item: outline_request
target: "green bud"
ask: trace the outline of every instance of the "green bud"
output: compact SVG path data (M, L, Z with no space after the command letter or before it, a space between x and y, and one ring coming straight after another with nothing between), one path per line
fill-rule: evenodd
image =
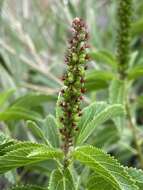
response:
M78 59L78 57L76 53L72 53L72 59L75 63Z

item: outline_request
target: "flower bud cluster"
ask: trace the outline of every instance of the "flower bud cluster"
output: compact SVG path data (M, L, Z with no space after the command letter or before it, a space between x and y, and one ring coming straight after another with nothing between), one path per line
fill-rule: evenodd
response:
M84 88L85 78L85 71L87 68L86 63L89 59L89 54L88 56L87 49L90 47L87 43L89 38L86 25L83 20L79 18L75 18L72 23L72 36L70 40L69 41L69 45L65 58L65 62L67 66L67 71L62 78L64 82L64 87L61 91L62 95L62 100L60 103L60 105L62 109L63 115L60 119L63 126L64 127L60 129L60 132L62 136L63 144L64 142L63 148L66 154L68 151L70 146L73 146L73 140L75 132L78 131L77 124L77 122L79 118L82 114L81 107L80 109L81 100L83 99L83 95L86 91L85 86Z
M121 76L121 78L124 78L126 74L126 71L128 67L130 51L130 43L131 39L130 37L131 33L131 29L132 13L132 0L119 0L118 11L118 22L119 20L118 32L117 41L118 45L117 52L117 56L119 64L119 72Z

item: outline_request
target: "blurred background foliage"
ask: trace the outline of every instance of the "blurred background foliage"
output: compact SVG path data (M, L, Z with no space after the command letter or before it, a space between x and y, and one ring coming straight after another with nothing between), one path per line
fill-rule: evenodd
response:
M86 20L89 30L91 47L90 52L92 59L88 65L89 68L86 75L86 85L88 92L85 97L85 105L90 103L95 100L108 100L108 88L111 82L116 76L115 70L116 66L116 46L117 24L116 14L117 0L0 0L0 93L0 121L1 119L0 129L8 135L20 139L36 141L41 141L37 137L33 136L26 120L30 120L34 121L40 125L46 125L47 120L45 119L49 113L55 114L55 107L58 93L62 85L61 77L65 69L64 61L64 56L67 45L67 39L69 33L71 22L74 17L80 17ZM129 73L128 79L134 84L130 91L130 98L133 103L132 111L134 114L134 118L137 122L139 132L139 136L142 144L143 130L143 121L142 117L143 111L143 98L142 94L143 84L143 15L143 1L134 0L134 13L132 24L132 42L131 46L132 50L130 65L135 67ZM106 123L104 126L97 128L90 142L95 145L104 149L109 152L114 154L123 164L127 165L138 166L136 158L136 152L132 140L132 135L129 129L124 130L124 134L120 135L118 128L114 127L114 123ZM31 168L22 169L17 172L9 173L0 178L0 182L1 190L5 182L14 183L21 180L25 182L37 179L38 174L37 184L47 182L45 172L49 172L46 164L46 168L43 162L39 167L43 173L39 176L36 169L34 174L30 172ZM48 162L49 168L54 166ZM5 138L1 134L1 139Z

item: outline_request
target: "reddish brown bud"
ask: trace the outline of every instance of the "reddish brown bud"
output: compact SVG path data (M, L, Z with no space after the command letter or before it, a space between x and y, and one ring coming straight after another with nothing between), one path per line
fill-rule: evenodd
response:
M85 93L86 91L86 89L85 88L81 88L80 92L81 90L81 93Z
M85 35L85 39L88 40L89 38L89 34L87 32Z
M90 60L90 57L87 53L85 57L86 60Z
M66 92L65 91L63 88L61 91L62 94Z
M79 99L82 100L83 100L83 96L80 96Z
M90 45L89 44L85 44L85 48L90 48Z
M82 77L80 80L81 83L84 83L85 81Z

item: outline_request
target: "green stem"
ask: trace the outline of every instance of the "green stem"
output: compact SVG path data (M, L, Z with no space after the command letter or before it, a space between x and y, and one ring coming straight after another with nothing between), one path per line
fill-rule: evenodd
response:
M138 140L138 132L134 123L132 119L132 116L131 115L129 102L127 102L126 107L127 115L129 123L129 126L132 131L132 133L133 137L137 152L140 163L141 168L143 169L143 158L142 149Z

